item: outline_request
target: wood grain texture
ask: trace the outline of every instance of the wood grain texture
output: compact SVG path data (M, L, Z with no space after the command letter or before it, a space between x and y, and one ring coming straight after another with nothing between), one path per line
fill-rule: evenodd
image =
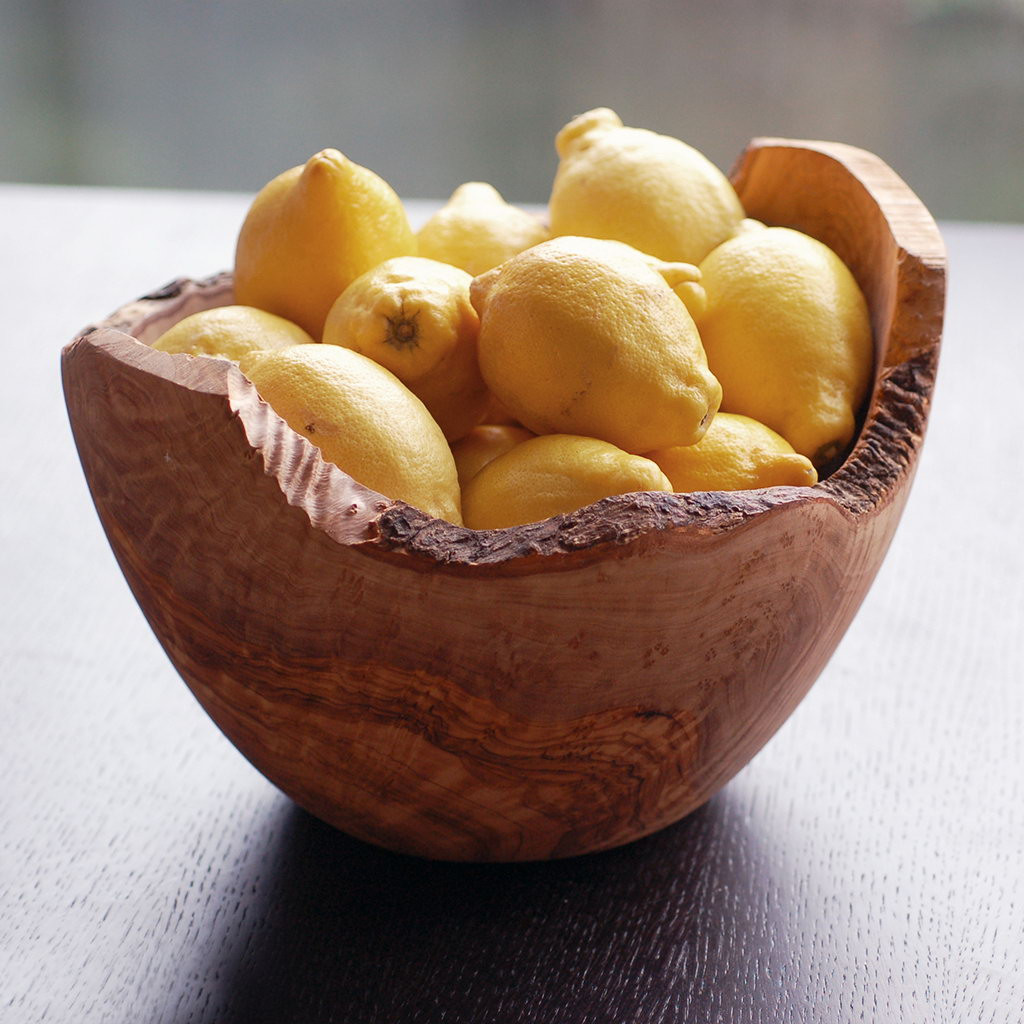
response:
M928 213L878 158L840 146L764 140L753 143L736 171L737 186L750 214L822 236L853 267L870 300L878 350L877 380L860 437L846 461L818 487L724 494L623 496L544 523L502 531L475 532L436 520L361 487L284 426L230 364L157 353L143 344L189 310L229 301L228 279L178 283L80 336L64 353L65 393L80 456L101 520L132 590L175 666L217 724L260 771L307 809L351 834L401 852L460 860L526 860L566 856L616 846L661 828L703 804L746 764L794 710L836 647L879 567L903 507L927 423L940 339L944 293L942 243ZM798 197L788 204L765 199L781 191Z

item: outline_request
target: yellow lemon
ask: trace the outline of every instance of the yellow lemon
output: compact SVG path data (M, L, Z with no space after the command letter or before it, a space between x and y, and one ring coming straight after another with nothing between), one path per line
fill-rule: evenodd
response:
M236 246L234 287L237 302L262 308L295 321L318 341L328 309L344 288L362 273L386 259L415 253L415 238L400 199L382 178L330 148L313 155L306 164L291 168L269 182L256 196L241 227Z
M460 485L464 487L483 467L518 444L535 436L523 428L507 424L492 424L477 425L463 438L451 446L458 473Z
M420 254L459 267L474 276L491 269L517 253L550 237L549 231L539 218L506 202L494 187L482 182L470 182L462 185L454 191L447 203L424 224L417 235Z
M707 308L698 325L711 368L724 386L722 409L756 418L786 438L796 451L821 466L839 454L853 438L857 413L870 387L874 353L867 303L850 271L828 247L809 236L787 228L771 227L744 232L715 249L701 264L702 284L707 294Z
M809 459L796 453L786 440L763 424L746 416L719 412L713 419L701 441L692 446L667 448L646 453L666 474L676 492L752 489L782 485L812 485L817 482L817 473Z
M492 393L489 398L488 407L484 415L482 423L486 424L491 424L521 426L515 418Z
M252 381L260 395L295 430L317 446L325 459L334 463L359 482L389 498L401 500L439 518L461 524L460 495L455 461L440 429L421 402L392 373L365 356L337 346L313 344L250 354L241 360L240 369Z
M573 511L612 495L642 491L672 491L671 483L655 462L643 457L629 454L604 441L588 437L552 434L526 440L492 461L470 480L463 492L463 511L466 525L476 529L494 529L533 522Z
M597 437L632 453L697 442L719 405L722 390L708 368L700 338L689 311L647 256L621 243L590 238L560 237L530 248L473 281L470 296L482 319L478 347L482 375L494 395L522 425L536 434L559 433Z
M549 203L551 231L555 235L573 234L620 240L666 261L699 263L712 248L733 235L745 215L739 199L727 177L701 153L680 140L640 128L626 127L612 109L596 108L573 119L557 134L556 147L560 160Z
M164 351L219 357L237 361L250 352L313 342L309 334L290 321L262 310L246 306L230 305L201 311L185 317L153 342L152 347Z
M322 342L343 346L369 357L391 371L424 402L450 442L463 436L482 419L490 399L477 363L478 316L469 299L470 274L456 267L424 257L398 257L381 263L352 282L331 306L324 327Z
M699 267L685 263L669 263L647 256L649 264L659 272L666 282L683 302L694 321L704 314L707 303L706 294L702 284Z
M749 217L743 219L738 226L735 233L739 234L751 231L763 230L767 226L762 221Z

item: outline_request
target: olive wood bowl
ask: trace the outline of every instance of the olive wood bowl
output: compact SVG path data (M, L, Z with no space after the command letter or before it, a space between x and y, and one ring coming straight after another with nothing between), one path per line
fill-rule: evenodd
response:
M837 469L815 487L684 494L640 493L609 498L577 512L522 527L478 532L438 520L368 489L328 462L269 408L232 363L166 353L146 344L188 313L233 301L231 277L177 281L82 332L62 353L64 388L73 432L97 511L126 579L169 657L208 714L250 762L301 806L348 833L399 852L455 860L519 860L561 857L615 846L660 829L703 804L756 754L802 699L840 641L883 559L907 496L926 427L940 346L945 280L944 246L931 216L907 186L875 156L847 145L765 138L752 141L732 173L748 215L817 236L846 260L867 296L876 340L875 382L858 438Z

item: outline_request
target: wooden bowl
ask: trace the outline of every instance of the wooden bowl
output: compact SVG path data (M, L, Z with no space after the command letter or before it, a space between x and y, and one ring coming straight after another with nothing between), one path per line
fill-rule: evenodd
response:
M146 345L185 314L232 301L231 277L175 282L81 333L62 353L65 396L81 461L110 544L139 603L171 660L215 723L262 773L307 810L355 836L400 852L459 860L519 860L560 857L613 847L661 828L703 804L755 755L801 700L839 642L881 563L906 499L925 431L939 353L945 280L943 243L928 212L897 176L872 154L839 144L758 138L743 152L732 177L750 216L803 230L830 245L849 264L869 299L877 345L876 380L857 443L835 473L813 488L674 495L644 493L609 498L574 514L507 530L476 532L438 520L367 489L327 462L269 408L232 363L160 353Z

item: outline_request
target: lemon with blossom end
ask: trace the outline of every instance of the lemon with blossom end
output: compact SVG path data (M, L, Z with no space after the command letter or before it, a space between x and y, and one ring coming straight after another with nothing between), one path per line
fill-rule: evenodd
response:
M470 302L469 287L472 279L467 272L436 260L420 257L398 257L381 263L352 282L333 303L324 325L323 342L349 348L371 358L391 371L422 400L450 442L459 439L483 419L490 397L479 370L477 358L478 315Z

